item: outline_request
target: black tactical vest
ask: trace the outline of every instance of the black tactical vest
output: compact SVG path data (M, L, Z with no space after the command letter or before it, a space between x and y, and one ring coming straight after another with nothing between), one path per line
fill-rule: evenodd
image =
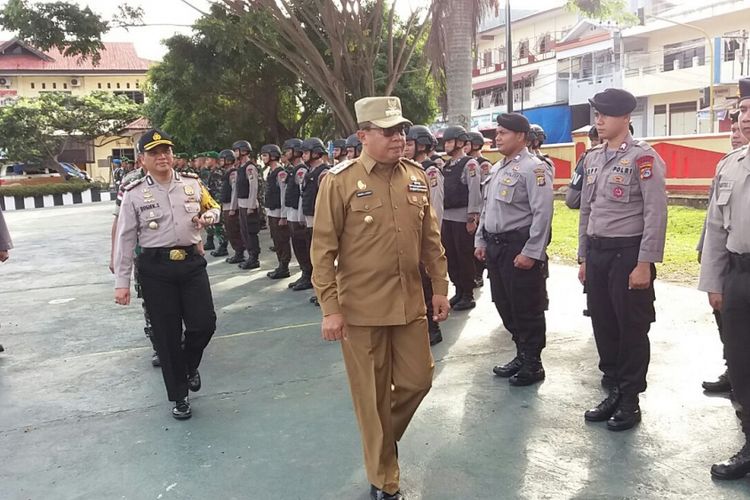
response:
M237 197L241 199L247 199L249 196L249 186L246 169L249 165L253 164L252 161L248 161L240 166L237 170L237 180L236 184L237 192Z
M231 203L232 192L232 188L230 179L231 173L235 172L237 168L231 168L225 172L222 178L222 182L220 196L220 203Z
M330 168L330 166L326 164L321 164L313 170L307 173L305 177L302 196L303 200L302 205L304 216L314 216L316 198L319 190L319 180L322 172Z
M304 163L300 163L298 166L294 167L290 174L292 178L287 184L285 194L285 206L289 208L298 209L299 205L299 200L302 194L299 186L296 181L299 170L308 168Z
M270 210L276 210L282 208L281 199L281 190L278 184L278 176L280 172L284 171L283 167L279 166L269 173L265 188L265 198L266 208Z
M448 163L443 167L443 172L445 180L444 185L444 208L448 209L468 207L469 195L468 185L461 183L462 175L466 164L474 158L467 156L462 158L455 163Z

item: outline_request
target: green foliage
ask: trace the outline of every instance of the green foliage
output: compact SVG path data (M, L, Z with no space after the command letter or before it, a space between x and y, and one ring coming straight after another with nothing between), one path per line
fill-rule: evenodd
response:
M579 12L588 17L595 19L614 22L620 26L625 27L634 25L638 23L638 17L632 13L628 11L628 3L624 0L567 0L567 8L575 12Z
M94 188L94 184L77 179L71 179L71 180L59 183L28 185L20 185L0 186L0 196L8 196L6 197L17 196L28 197L49 195L71 193L79 193ZM106 186L104 190L109 189Z
M55 169L57 156L64 151L72 137L83 137L92 138L111 134L139 116L140 107L125 97L103 92L96 92L83 96L74 96L69 94L52 92L42 94L36 98L23 98L10 105L0 108L0 149L5 150L7 157L22 162L54 164Z

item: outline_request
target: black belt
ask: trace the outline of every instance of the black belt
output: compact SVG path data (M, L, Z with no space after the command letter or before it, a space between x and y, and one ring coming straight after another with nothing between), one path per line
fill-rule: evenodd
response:
M500 245L506 245L515 242L524 242L528 240L530 236L530 226L501 233L491 233L483 229L483 237L485 241L494 243Z
M742 272L750 272L750 254L738 254L729 252L730 264L730 269L736 269Z
M142 254L146 256L161 257L166 258L172 261L180 261L184 260L189 256L197 254L196 245L190 246L182 246L167 248L142 248Z
M637 246L639 247L643 236L625 237L614 237L610 238L604 237L588 236L589 248L604 250L626 248Z

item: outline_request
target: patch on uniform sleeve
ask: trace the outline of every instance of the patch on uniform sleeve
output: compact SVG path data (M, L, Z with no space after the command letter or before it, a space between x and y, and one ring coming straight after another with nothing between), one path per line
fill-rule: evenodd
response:
M469 162L468 167L467 165L469 175L472 177L475 177L477 173L477 166L475 162Z
M438 173L436 169L431 169L427 170L426 174L429 179L429 183L430 187L437 187L438 183Z
M636 161L640 174L640 178L645 180L651 178L653 174L653 165L654 157L649 155L638 158Z
M489 175L491 168L491 164L488 162L483 162L481 166L481 172L483 176Z
M280 171L277 177L280 184L281 183L285 183L287 178L287 173L284 171Z
M546 184L546 179L544 174L537 174L536 176L536 180L537 186L545 186Z

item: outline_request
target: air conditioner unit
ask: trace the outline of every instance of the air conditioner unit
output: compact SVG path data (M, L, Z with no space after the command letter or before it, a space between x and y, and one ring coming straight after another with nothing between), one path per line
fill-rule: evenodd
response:
M0 87L8 88L11 86L12 82L11 78L9 77L0 77Z
M73 77L75 78L71 78L70 83L71 87L80 87L81 85L81 78L79 77Z

